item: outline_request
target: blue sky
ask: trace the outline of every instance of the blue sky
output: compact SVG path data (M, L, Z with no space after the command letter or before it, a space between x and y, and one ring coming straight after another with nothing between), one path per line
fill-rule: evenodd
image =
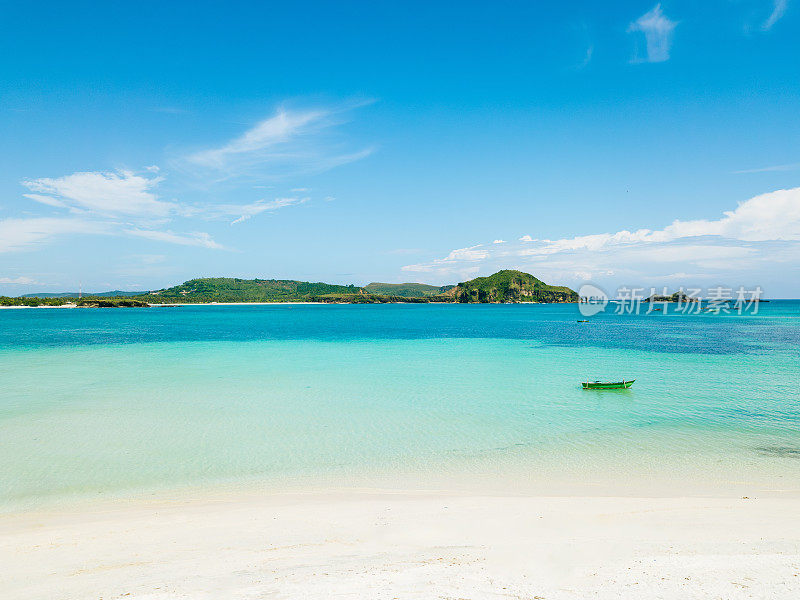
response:
M762 286L771 297L800 297L800 3L796 0L689 0L665 2L340 2L332 3L170 2L0 2L0 293L13 295L33 291L155 289L198 276L287 278L361 284L371 281L450 283L508 268L521 268L549 282L578 286L586 280L605 286Z

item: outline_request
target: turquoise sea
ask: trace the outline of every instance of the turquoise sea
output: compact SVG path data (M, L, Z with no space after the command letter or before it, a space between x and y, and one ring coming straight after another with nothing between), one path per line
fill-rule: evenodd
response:
M760 306L757 315L600 314L581 325L577 305L328 305L190 306L137 309L25 309L0 311L0 507L7 508L96 498L151 495L168 490L242 486L268 488L373 486L397 488L451 486L557 493L561 488L600 493L706 493L779 494L800 492L800 301L774 301ZM585 379L637 379L630 391L583 391L579 384Z

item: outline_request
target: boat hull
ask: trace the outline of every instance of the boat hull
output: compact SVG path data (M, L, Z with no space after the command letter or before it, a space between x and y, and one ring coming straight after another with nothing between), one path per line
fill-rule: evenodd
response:
M583 382L582 385L583 389L627 389L631 387L635 380L629 380L631 381L611 382Z

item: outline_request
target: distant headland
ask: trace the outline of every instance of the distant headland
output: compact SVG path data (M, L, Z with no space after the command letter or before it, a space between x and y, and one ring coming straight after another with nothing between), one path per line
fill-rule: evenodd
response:
M418 283L391 284L374 282L362 287L291 280L221 278L203 278L193 279L169 288L144 292L127 292L119 291L80 295L74 293L54 294L30 294L20 297L0 297L0 306L136 307L183 304L283 303L292 302L365 304L388 303L518 303L522 302L555 303L578 302L578 294L568 287L549 285L530 274L515 270L502 270L494 274L451 285L437 286Z

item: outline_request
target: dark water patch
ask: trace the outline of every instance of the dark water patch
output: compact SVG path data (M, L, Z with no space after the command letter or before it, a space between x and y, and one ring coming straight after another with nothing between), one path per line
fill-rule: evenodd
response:
M592 347L678 354L736 355L762 354L777 350L796 352L800 345L800 320L763 317L727 317L723 319L695 316L662 318L651 315L598 315L585 324L577 324L578 308L574 305L350 305L321 306L276 305L272 306L187 306L178 311L153 309L34 309L0 312L0 349L10 349L166 342L292 340L347 341L482 338L526 340L536 347Z
M800 459L800 447L786 446L763 446L755 448L757 453L764 456Z
M800 410L796 410L778 407L767 410L762 408L752 409L745 407L740 406L736 407L729 407L713 410L709 417L716 418L723 420L752 421L771 423L781 423L786 425L800 423ZM753 402L759 401L754 398Z

